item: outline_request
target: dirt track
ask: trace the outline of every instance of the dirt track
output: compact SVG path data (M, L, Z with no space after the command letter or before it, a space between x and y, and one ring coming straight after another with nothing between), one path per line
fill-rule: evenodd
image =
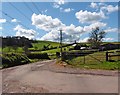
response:
M59 66L54 64L55 62L55 60L48 60L50 61L37 62L33 64L30 64L19 66L14 67L2 70L1 70L3 75L2 76L2 83L3 87L2 90L4 93L29 93L27 92L34 93L44 93L42 92L49 93L117 93L118 91L118 80L117 71L113 71L89 70L83 70L71 68L67 68Z

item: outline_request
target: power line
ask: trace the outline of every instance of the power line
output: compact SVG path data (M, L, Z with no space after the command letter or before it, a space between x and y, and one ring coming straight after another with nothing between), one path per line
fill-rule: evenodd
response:
M33 13L35 12L29 7L29 5L24 2L23 2L26 7ZM25 0L23 0L23 1L24 1Z
M7 2L19 12L27 19L30 21L31 21L25 14L16 7L10 2Z
M0 10L2 13L12 19L15 19L13 18L4 12ZM8 21L5 21L8 23L13 26L15 26L15 25Z
M6 13L0 10L2 13L11 19L16 19L12 17ZM16 22L19 24L20 24L26 28L29 29L29 28L25 26L25 25L20 22ZM9 21L9 23L10 23L10 22Z
M8 21L5 21L8 23L13 26L16 26L14 24Z
M0 10L2 13L12 19L15 19L6 13Z
M32 1L32 0L31 1L33 5L37 10L40 14L41 12L40 13L39 9L35 3L33 2Z
M8 15L4 12L0 10L2 13L12 19L15 19L13 18L12 17ZM15 26L15 25L8 21L5 21L8 23L13 26Z

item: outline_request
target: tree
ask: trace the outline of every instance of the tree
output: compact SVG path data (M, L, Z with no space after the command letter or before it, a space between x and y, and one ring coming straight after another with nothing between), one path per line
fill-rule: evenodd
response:
M99 27L96 27L95 30L94 28L90 34L90 39L89 37L88 41L91 45L91 46L95 48L99 48L100 44L101 44L102 40L105 36L106 34L104 30L100 31Z
M28 54L29 53L28 46L26 44L23 48L25 54Z

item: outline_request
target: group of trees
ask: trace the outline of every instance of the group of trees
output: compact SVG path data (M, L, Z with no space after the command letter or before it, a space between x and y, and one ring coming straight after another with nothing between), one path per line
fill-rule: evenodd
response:
M32 41L27 38L23 37L13 37L7 36L9 37L1 37L2 41L2 46L3 48L7 46L18 47L22 47L27 46L28 47L32 47L32 43L31 45Z
M22 47L25 53L29 52L28 51L28 48L33 47L32 44L33 40L29 40L28 38L22 37L16 36L18 37L12 37L9 36L5 37L0 37L1 40L2 38L2 48L8 47L9 51L10 51L12 47L15 51L16 51L18 47Z

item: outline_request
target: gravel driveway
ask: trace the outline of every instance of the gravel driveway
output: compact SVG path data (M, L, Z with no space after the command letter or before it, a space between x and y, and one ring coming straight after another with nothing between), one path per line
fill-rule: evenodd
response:
M47 61L37 62L33 64L29 64L20 66L13 67L1 70L2 74L2 92L5 93L117 93L118 91L118 72L116 71L98 70L89 70L74 68L61 66L55 64L56 60L49 60Z

